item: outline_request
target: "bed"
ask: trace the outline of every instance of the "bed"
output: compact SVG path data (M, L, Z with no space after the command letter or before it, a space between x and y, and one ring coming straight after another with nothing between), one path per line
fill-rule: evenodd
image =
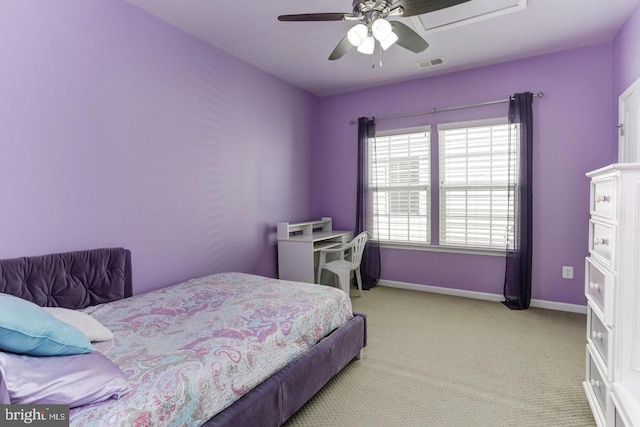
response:
M195 279L145 294L132 296L131 252L122 248L108 248L33 257L0 260L0 293L12 295L44 307L63 307L81 311L96 319L113 332L113 339L92 344L95 352L105 356L121 369L128 382L129 389L114 399L71 408L71 425L173 425L250 426L279 426L289 418L352 359L359 357L366 344L366 315L352 312L349 298L340 290L328 287L280 280L239 273L218 274ZM62 356L57 359L68 360L73 356ZM240 307L240 312L230 310Z

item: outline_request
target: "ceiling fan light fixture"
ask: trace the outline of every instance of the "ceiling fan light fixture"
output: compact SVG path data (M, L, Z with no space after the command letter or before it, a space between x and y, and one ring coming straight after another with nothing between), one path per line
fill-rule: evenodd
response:
M387 38L384 39L379 41L381 47L385 51L395 43L399 40L398 36L392 31Z
M379 41L382 41L388 38L392 32L393 28L390 22L382 18L378 18L371 24L371 28L373 36Z
M374 53L375 45L375 41L374 37L370 36L364 38L361 42L357 48L357 51L363 54L371 55Z
M304 22L337 21L352 21L355 25L347 31L347 35L343 36L328 58L332 61L342 58L354 45L358 52L368 55L374 55L376 44L380 43L380 51L385 50L395 44L414 53L421 53L430 46L415 30L401 22L387 19L395 17L409 18L452 7L464 3L471 2L471 0L353 0L351 13L308 13L277 16L279 21L289 22L293 21Z
M363 40L368 37L368 29L366 25L359 23L350 29L347 33L347 37L350 43L354 46L359 47Z

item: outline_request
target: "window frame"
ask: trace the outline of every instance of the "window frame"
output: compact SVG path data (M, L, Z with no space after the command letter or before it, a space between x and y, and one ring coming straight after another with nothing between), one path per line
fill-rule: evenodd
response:
M415 127L377 131L374 137L369 138L368 142L369 146L367 163L369 180L367 184L368 198L369 202L367 220L367 229L376 240L379 241L381 246L390 245L396 247L399 245L421 246L426 246L430 245L431 239L431 217L432 183L431 179L432 175L432 158L431 154L432 146L432 129L430 125L424 125ZM417 191L426 191L426 205L426 233L427 243L413 242L409 240L378 240L373 225L374 220L373 205L376 199L374 195L376 188L392 188L392 185L385 186L375 185L379 183L372 182L374 175L373 169L374 165L372 160L375 155L373 148L376 144L371 142L378 138L386 138L401 135L408 135L418 133L425 133L428 140L426 144L427 156L427 184L422 184L395 186L399 189L403 188L410 192L413 187ZM388 202L389 210L387 216L394 216L391 212L391 196L388 192L389 198ZM390 161L385 164L391 166L392 162ZM410 155L405 160L411 161ZM387 173L391 174L391 168L389 168ZM408 218L413 215L407 214ZM385 214L377 214L381 216Z
M443 243L442 233L444 229L443 214L447 212L443 207L443 195L446 170L444 163L446 159L443 147L445 142L441 140L441 132L451 130L463 130L493 126L506 126L506 152L501 155L507 156L505 169L507 176L503 181L494 183L492 178L482 184L472 185L467 180L466 185L450 185L451 188L458 188L465 191L483 191L488 193L491 198L501 191L506 191L505 198L505 206L507 210L513 205L509 202L513 196L509 194L516 189L510 190L508 185L511 181L508 177L510 164L508 157L512 152L509 148L509 135L513 132L509 128L510 124L507 117L498 117L494 118L458 122L442 123L437 125L438 157L438 180L439 184L438 201L438 221L439 239L438 243L441 247L454 248L460 248L484 251L497 251L503 254L507 250L497 246L491 246L492 237L488 246L469 246ZM487 217L491 228L493 222L503 219L493 213L493 206L490 210L491 214ZM491 158L491 169L500 159L499 154ZM509 220L513 216L508 214L503 220L507 229ZM489 151L493 151L496 146L492 139ZM472 154L466 157L467 161L478 157ZM474 218L480 218L480 214ZM465 239L469 241L469 235ZM506 249L506 239L504 245ZM464 201L469 204L468 200Z
M429 189L427 193L429 198L427 215L430 219L429 228L429 244L404 241L395 241L383 240L379 241L381 247L397 249L436 252L470 254L493 256L504 256L506 248L477 247L444 245L440 243L440 192L441 188L440 153L440 130L491 125L509 124L507 116L484 119L465 121L434 123L423 126L383 130L376 132L376 137L382 137L429 131ZM373 227L369 218L367 229L372 233ZM372 212L371 201L368 212ZM369 165L372 154L369 153Z

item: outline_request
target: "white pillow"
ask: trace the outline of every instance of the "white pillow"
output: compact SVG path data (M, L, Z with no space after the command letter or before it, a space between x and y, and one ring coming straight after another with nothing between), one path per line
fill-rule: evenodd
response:
M49 313L59 320L71 325L78 329L82 332L93 342L107 341L113 339L113 333L98 321L94 318L80 311L57 307L42 307Z

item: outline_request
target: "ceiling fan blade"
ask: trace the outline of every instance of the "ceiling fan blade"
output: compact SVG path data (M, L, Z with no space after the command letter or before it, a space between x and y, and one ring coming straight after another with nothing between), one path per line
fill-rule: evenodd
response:
M342 58L353 46L349 41L346 35L338 44L331 54L328 59L331 60L336 60Z
M423 14L454 6L471 0L399 0L391 5L393 9L399 6L403 9L402 17L408 17Z
M340 21L344 19L344 17L352 14L342 13L315 13L311 14L304 14L282 15L278 16L278 20L286 22L299 21Z
M429 44L412 29L406 25L398 21L391 21L394 31L398 37L396 44L409 50L415 53L419 53L423 51L428 48Z

